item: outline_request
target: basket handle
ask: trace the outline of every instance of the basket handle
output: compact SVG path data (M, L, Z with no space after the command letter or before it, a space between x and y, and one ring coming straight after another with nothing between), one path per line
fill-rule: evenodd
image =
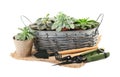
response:
M98 22L101 24L103 20L104 16L104 14L102 13L100 14L99 14L98 18L95 20ZM99 22L99 21L100 21L101 22Z
M20 18L22 22L25 26L27 26L23 20L23 18L24 18L32 24L32 21L31 23L30 19L23 15L21 15Z
M99 22L99 26L97 27L95 31L95 36L97 32L99 27L101 24L103 20L104 16L104 14L102 12L100 15L99 13L98 19L97 17L96 21Z

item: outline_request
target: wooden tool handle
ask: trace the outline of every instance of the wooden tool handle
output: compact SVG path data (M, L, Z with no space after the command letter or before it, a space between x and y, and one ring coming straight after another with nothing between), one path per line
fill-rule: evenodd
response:
M84 55L84 54L96 51L98 48L94 48L96 49L87 50L83 52L76 53L72 54L66 54L69 55L72 57L80 55Z
M88 47L76 49L67 50L61 51L59 51L59 54L63 55L67 54L71 54L81 52L89 50L95 49L99 48L96 46L92 46L94 47Z

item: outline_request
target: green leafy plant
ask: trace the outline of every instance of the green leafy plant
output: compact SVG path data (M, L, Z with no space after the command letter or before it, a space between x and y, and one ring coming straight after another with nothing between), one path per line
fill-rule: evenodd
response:
M77 28L84 30L91 29L96 27L99 26L99 22L98 22L94 20L89 20L89 18L82 18L84 19L79 19L75 21L76 27Z
M49 14L47 14L44 18L40 18L36 20L35 25L37 26L38 30L51 30L51 27L54 22L54 20L55 19L49 18Z
M33 31L29 28L31 27L26 26L23 28L17 28L22 31L16 35L15 35L14 39L15 37L15 40L21 40L19 41L29 40L34 38Z
M53 25L52 26L52 30L61 31L64 29L64 30L67 29L65 30L70 29L74 29L75 27L74 23L75 19L60 12L59 13L56 17L55 15L55 21Z
M48 13L45 17L37 19L35 23L31 25L31 28L34 29L41 30L52 31L53 30L60 31L75 30L85 30L94 28L100 25L99 22L95 21L96 20L91 20L88 18L76 19L72 17L68 16L65 14L61 12L59 12L58 15L57 14L54 18L50 18Z

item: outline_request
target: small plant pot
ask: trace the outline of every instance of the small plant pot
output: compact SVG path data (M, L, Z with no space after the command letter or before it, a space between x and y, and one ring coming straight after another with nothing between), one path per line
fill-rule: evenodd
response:
M14 42L16 49L16 56L21 57L27 57L31 55L32 48L33 44L33 39L29 40L22 41L16 40L14 38Z

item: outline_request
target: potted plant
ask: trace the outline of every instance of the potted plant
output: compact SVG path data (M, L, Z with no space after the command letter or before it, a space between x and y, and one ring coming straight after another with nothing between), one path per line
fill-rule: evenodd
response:
M32 30L31 31L30 27L26 26L22 28L19 28L20 31L22 31L13 37L15 46L16 48L16 55L19 57L26 57L31 55L31 52L33 44L33 40L34 36Z
M98 33L98 28L100 24L101 23L94 20L91 20L87 18L79 19L74 18L69 16L65 14L60 12L60 13L53 18L48 17L48 14L46 17L40 18L34 23L30 25L31 29L33 29L35 32L35 37L36 35L34 42L34 43L36 50L45 49L49 51L58 51L70 49L74 49L79 48L88 47L96 45L96 44L98 37L97 38L99 31ZM45 23L43 23L43 21L44 19ZM48 27L48 23L50 23L49 25ZM44 25L44 29L43 27Z

